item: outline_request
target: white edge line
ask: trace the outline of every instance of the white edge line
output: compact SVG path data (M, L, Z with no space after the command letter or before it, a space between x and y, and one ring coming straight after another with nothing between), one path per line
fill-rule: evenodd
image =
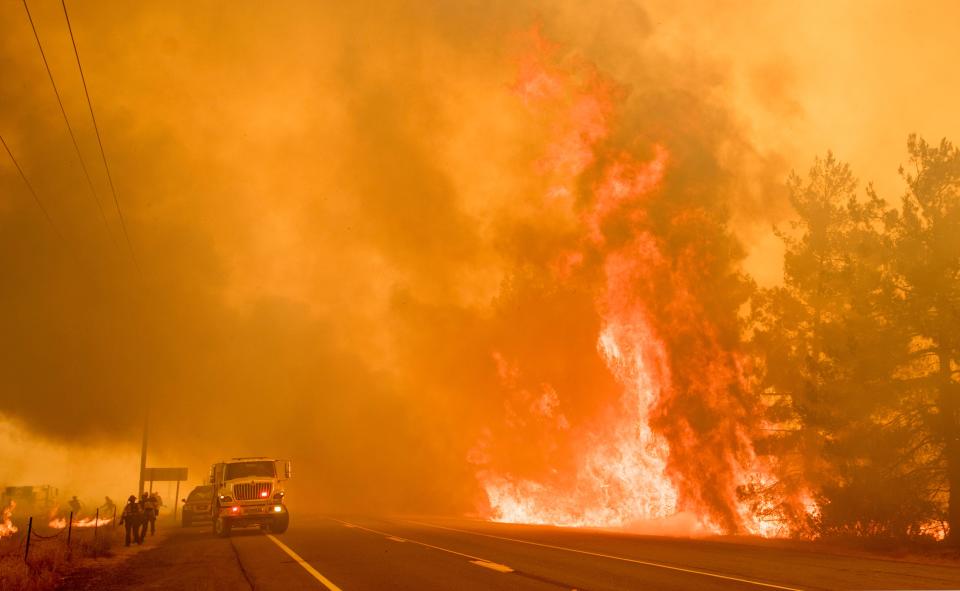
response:
M325 577L318 571L289 547L280 541L272 534L265 536L272 541L310 574L322 584L330 591L343 591L338 586Z
M476 556L429 544L408 538L404 538L404 541L421 546L432 549L467 558L471 563L505 573L515 571L511 567ZM383 536L388 539L393 538L392 534L368 528L330 517L330 519L343 525L378 535Z
M652 562L564 547L546 544L519 539L493 535L447 527L413 520L403 520L408 522L435 528L520 543L605 558L638 564L704 576L740 582L759 586L787 591L805 591L799 588L779 585L726 575L668 565Z

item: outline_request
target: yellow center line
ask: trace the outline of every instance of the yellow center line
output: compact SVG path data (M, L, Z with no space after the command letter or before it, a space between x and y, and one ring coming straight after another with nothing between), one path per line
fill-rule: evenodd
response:
M341 591L343 590L325 577L312 566L289 547L280 541L272 534L265 536L272 541L316 579L330 591Z
M514 572L510 567L479 557L422 542L408 538L403 538L404 541L432 549L464 557L469 559L471 563L486 567L499 572ZM331 517L330 519L339 523L347 527L358 529L386 537L388 539L397 538L393 534L387 533L337 519Z
M470 561L474 564L500 572L508 573L514 571L511 568L501 564L484 561Z
M508 541L581 554L660 568L687 573L734 581L763 587L788 591L805 591L799 588L783 586L754 580L693 569L685 568L641 560L564 547L524 540L447 527L413 520L403 520L407 522L429 527Z

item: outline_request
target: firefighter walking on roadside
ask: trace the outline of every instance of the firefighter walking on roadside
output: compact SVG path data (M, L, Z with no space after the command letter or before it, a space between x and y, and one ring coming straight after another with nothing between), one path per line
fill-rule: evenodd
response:
M106 496L104 504L101 507L100 515L113 515L116 509L116 505L109 496Z
M142 511L135 495L130 495L121 515L120 524L125 525L125 545L130 546L132 537L133 541L138 545L142 544L142 539L140 531L142 518Z
M145 539L147 533L148 525L150 530L151 535L155 535L155 525L157 513L157 505L155 500L145 491L141 497L140 505L142 513L142 518L140 535L141 539Z
M82 510L82 505L75 494L68 503L69 506L75 518L79 517Z

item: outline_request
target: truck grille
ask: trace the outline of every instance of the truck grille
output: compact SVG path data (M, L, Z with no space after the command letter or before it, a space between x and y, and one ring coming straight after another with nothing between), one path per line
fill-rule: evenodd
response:
M271 483L245 483L243 484L236 484L233 486L234 496L236 500L256 500L269 498L271 491Z

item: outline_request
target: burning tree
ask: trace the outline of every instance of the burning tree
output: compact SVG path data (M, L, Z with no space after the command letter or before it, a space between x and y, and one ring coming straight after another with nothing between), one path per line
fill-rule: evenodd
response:
M542 196L534 196L540 221L521 224L523 240L535 246L512 254L520 259L497 311L510 329L494 352L502 387L507 394L503 424L489 427L471 454L495 519L575 525L623 525L687 513L702 531L759 532L761 527L737 491L758 470L751 436L757 420L756 398L746 381L737 310L749 294L749 285L736 266L743 252L727 228L727 214L719 172L714 145L661 127L656 113L635 115L651 122L647 129L623 113L627 92L573 53L566 55L536 32L530 35L530 51L522 57L515 91L534 117L544 121L546 141L537 169L544 183ZM567 326L559 342L549 336Z

